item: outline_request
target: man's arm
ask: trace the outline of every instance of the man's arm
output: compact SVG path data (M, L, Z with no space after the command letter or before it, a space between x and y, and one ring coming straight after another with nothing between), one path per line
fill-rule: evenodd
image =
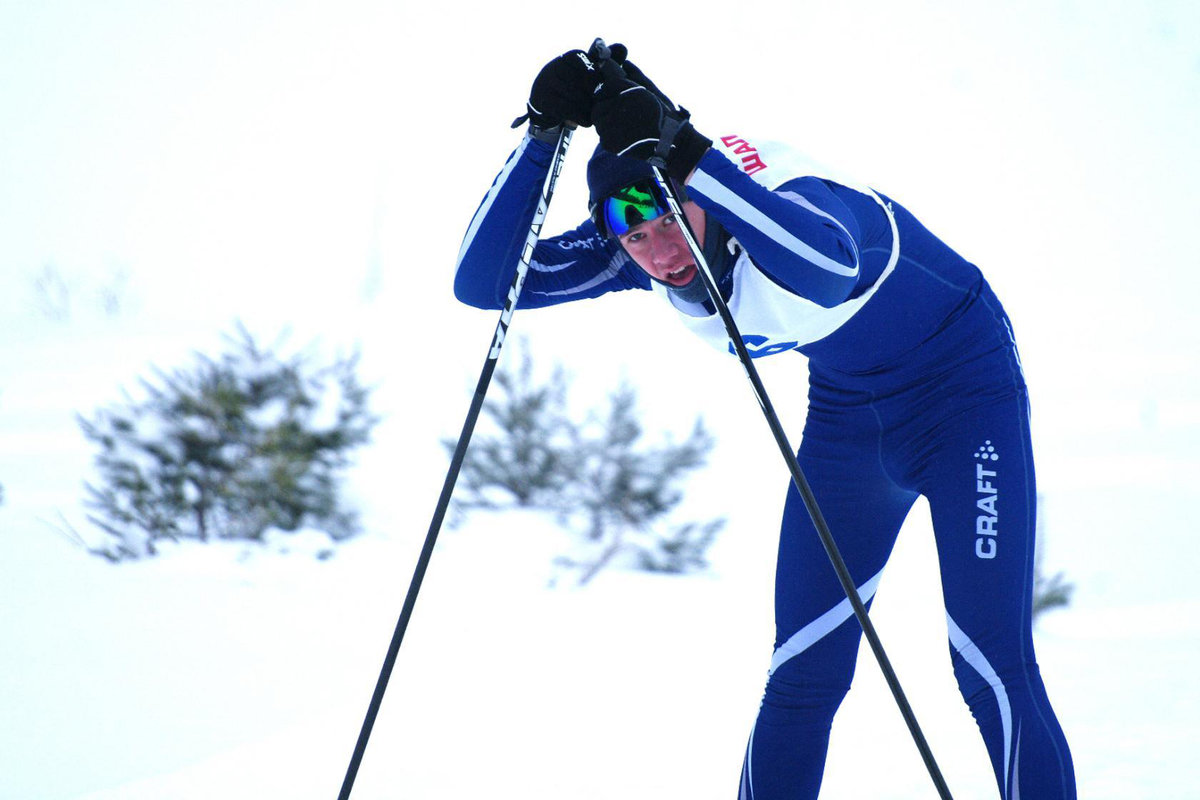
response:
M813 178L791 181L774 192L759 184L717 150L709 150L699 161L687 184L688 196L720 222L743 247L759 267L780 285L824 307L831 307L851 296L861 276L859 224L848 208L820 180Z
M502 309L553 154L553 146L528 135L508 160L481 203L469 227L460 250L454 284L455 295L463 303L485 309ZM637 270L628 268L628 259L616 244L601 237L590 220L570 232L538 241L518 305L523 308L541 307L625 289L650 287Z

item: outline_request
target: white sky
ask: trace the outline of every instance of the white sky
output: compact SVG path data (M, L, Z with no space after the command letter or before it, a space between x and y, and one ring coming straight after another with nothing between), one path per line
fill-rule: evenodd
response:
M295 341L363 347L363 364L389 414L365 466L405 476L417 526L424 526L441 478L439 437L456 434L495 322L495 315L461 307L450 294L450 272L471 212L520 135L508 129L538 68L556 53L600 37L629 44L632 58L712 136L744 132L787 141L891 194L984 271L1013 317L1032 393L1041 490L1047 494L1048 563L1077 582L1082 605L1196 601L1190 498L1200 474L1200 330L1195 313L1200 260L1191 241L1200 207L1200 4L1179 2L750 2L702 11L680 3L633 6L495 4L474 10L450 3L126 2L0 2L0 394L0 481L8 492L0 517L5 529L74 501L87 457L71 415L117 399L150 361L167 367L231 329L235 317L270 339L288 326ZM731 455L744 428L763 438L746 448L773 457L738 369L696 343L649 297L623 297L518 316L514 327L541 357L566 360L583 395L600 396L623 375L638 384L646 418L678 431L700 412ZM595 139L579 133L546 228L553 233L584 217L583 165ZM759 366L795 443L803 414L803 369L773 358ZM49 264L69 288L70 320L47 320L33 284ZM115 290L122 315L105 317L100 297ZM79 472L29 454L67 455ZM1151 501L1122 503L1126 489Z
M983 266L1010 306L1033 302L1022 295L1053 291L1084 314L1063 332L1082 346L1099 349L1113 317L1143 312L1195 287L1195 257L1182 241L1196 203L1200 15L1186 3L750 3L737 15L640 8L636 23L568 9L540 15L501 4L472 12L469 29L455 5L365 3L181 3L10 2L0 6L0 237L6 317L20 312L32 273L48 262L86 288L104 284L119 268L130 272L129 291L144 307L272 314L288 303L293 317L331 303L353 306L376 286L407 293L409 285L444 295L446 267L477 198L516 138L505 125L520 109L532 74L547 58L598 33L629 42L634 58L692 112L701 131L751 130L807 148L820 160L841 164L908 205ZM1090 308L1097 282L1121 289L1134 309ZM578 193L563 192L557 210L565 224L583 214Z

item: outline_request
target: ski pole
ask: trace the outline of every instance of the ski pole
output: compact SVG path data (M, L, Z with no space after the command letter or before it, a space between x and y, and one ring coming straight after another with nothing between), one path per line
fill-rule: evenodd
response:
M556 145L552 163L526 237L525 243L470 406L422 549L372 697L338 796L339 800L348 800L407 627L442 523L476 423L516 306L557 180L574 130L565 124Z
M727 333L747 376L825 550L866 637L941 799L952 800L949 790L907 699L828 526L750 356L730 311L716 286L716 282L690 227L674 189L665 172L665 156L656 155L650 161L656 182L661 190L684 235L710 299L724 323Z

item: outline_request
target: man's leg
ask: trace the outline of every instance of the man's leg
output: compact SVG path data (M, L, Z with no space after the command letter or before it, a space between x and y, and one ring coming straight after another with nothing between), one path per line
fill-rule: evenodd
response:
M1076 795L1071 755L1044 688L1033 650L1031 613L1036 496L1027 402L1021 394L955 415L939 428L935 456L928 460L921 489L930 501L936 536L954 669L961 691L985 739L1002 798L1074 799Z
M789 489L782 525L776 581L776 648L765 693L746 753L739 796L743 800L802 800L818 797L833 716L850 686L862 631L794 484ZM894 485L880 466L877 428L872 414L856 432L848 412L840 417L838 429L824 436L810 418L799 459L863 600L870 601L904 518L917 495Z

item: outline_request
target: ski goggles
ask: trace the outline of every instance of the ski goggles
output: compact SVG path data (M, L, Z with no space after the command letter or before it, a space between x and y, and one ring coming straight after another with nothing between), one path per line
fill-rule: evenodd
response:
M621 189L599 202L593 210L593 220L602 234L606 236L617 237L623 236L638 224L672 213L660 188L652 177L640 180Z

